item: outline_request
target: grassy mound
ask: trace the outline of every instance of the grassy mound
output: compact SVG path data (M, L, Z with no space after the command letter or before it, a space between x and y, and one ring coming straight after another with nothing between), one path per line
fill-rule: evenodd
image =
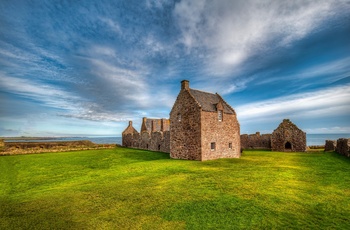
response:
M273 228L334 229L350 229L350 159L333 153L284 153L264 151L245 151L240 159L225 159L203 162L168 159L170 154L122 148L113 149L29 155L7 156L0 157L0 229L171 229L269 229Z

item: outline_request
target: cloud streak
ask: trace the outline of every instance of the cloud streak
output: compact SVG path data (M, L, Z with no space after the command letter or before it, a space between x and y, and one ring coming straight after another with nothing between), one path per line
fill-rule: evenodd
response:
M258 119L261 120L279 120L284 117L306 117L311 118L316 117L320 118L321 117L336 115L347 115L350 111L350 85L346 85L344 86L339 86L307 93L303 93L277 98L256 102L241 106L236 108L240 120L245 122Z

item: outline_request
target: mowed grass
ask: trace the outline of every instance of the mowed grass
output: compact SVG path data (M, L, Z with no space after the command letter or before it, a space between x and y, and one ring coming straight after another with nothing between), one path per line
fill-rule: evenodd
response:
M350 159L331 153L286 153L263 151L244 151L241 159L223 159L204 162L169 159L170 154L122 148L115 149L11 156L0 156L0 229L350 229Z

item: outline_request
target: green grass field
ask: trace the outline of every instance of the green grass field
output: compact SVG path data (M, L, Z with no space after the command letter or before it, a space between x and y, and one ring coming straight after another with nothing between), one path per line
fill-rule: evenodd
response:
M169 159L170 154L122 148L103 150L10 156L0 156L0 229L350 229L350 159L331 153L284 153L264 151L244 151L241 159L223 159L204 162Z

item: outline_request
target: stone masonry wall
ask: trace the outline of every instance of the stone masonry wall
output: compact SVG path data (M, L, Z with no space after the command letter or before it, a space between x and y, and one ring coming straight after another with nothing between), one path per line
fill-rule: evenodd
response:
M136 133L123 134L122 139L123 146L132 148L136 148L154 151L158 151L170 153L170 145L169 147L170 139L170 133L169 131L161 132L157 131L159 132L152 132L150 133L146 132L142 132L142 134Z
M262 134L261 136L260 132L256 132L256 134L249 134L251 135L246 134L242 134L241 137L241 148L244 149L271 149L271 134Z
M336 152L347 157L350 157L350 139L345 138L341 138L337 140Z
M306 133L301 130L294 124L288 119L284 119L282 123L278 126L279 127L273 131L271 138L271 146L273 151L282 151L302 152L306 151Z
M178 159L201 160L201 122L200 107L190 93L186 89L182 89L179 94L175 102L170 115L170 157Z
M202 161L215 159L222 158L239 158L241 155L240 131L240 127L235 114L229 114L223 113L222 121L218 121L218 112L209 112L201 111L201 123L202 145ZM215 143L215 148L213 151L211 148L211 143Z
M336 141L332 140L326 140L325 143L325 147L324 151L335 151L336 147Z

